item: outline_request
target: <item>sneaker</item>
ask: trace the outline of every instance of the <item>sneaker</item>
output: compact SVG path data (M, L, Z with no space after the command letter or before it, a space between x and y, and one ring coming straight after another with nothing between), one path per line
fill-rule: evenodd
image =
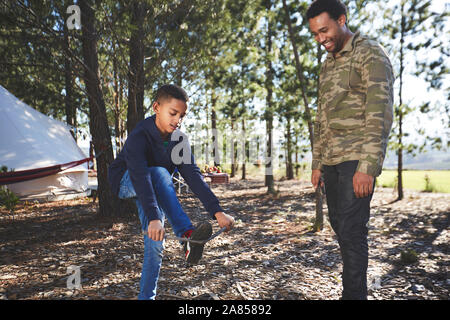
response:
M204 247L204 244L193 243L189 242L185 242L184 245L185 259L188 264L197 264L199 261L201 259ZM186 237L193 240L206 240L211 237L212 233L212 225L208 222L203 222L196 227L192 232L185 233Z

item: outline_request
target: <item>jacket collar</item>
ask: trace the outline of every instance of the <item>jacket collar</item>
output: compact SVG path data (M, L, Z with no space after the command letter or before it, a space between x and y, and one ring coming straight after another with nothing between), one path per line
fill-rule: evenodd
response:
M149 126L149 130L150 134L155 141L157 141L158 145L164 145L164 140L163 140L158 128L157 127L155 122L156 116L155 114L149 117L148 116ZM168 147L170 148L176 144L179 142L177 141L173 141L171 140L172 136L171 132L168 137Z
M155 114L151 116L148 119L150 125L149 126L151 136L157 141L159 142L157 143L163 144L163 140L158 128L157 127L155 122L156 116ZM170 141L170 137L169 135L169 139Z

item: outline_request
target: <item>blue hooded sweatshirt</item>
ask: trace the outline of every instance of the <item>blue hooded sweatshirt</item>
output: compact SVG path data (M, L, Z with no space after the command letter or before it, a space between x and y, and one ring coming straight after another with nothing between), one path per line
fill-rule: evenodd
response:
M156 126L155 121L155 114L138 123L127 139L123 149L109 167L108 172L108 179L114 193L118 195L120 187L120 182L125 171L128 170L133 185L138 199L142 205L145 215L151 220L163 219L162 214L158 208L156 197L147 167L158 166L166 168L172 174L176 167L190 188L203 204L208 213L215 219L214 214L223 210L220 206L217 198L210 189L203 179L201 172L196 164L186 135L177 129L170 135L168 141L164 142L159 131Z

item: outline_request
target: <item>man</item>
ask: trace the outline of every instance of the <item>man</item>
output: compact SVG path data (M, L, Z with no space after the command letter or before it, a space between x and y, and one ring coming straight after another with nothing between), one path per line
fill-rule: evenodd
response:
M328 54L322 67L319 82L318 112L315 120L314 135L314 142L311 180L314 187L325 186L330 223L337 236L343 262L343 288L342 299L367 299L367 281L368 249L367 240L370 205L376 178L381 172L393 116L393 86L394 78L391 64L387 55L379 44L363 36L358 32L352 33L347 26L347 9L339 0L316 0L309 7L306 14L310 29L316 40L327 50Z

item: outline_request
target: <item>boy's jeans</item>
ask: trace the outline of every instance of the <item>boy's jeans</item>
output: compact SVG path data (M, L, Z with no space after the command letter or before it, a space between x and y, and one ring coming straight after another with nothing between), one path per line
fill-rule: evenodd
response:
M372 198L372 194L364 198L356 198L353 187L353 176L356 170L358 163L357 159L354 161L348 161L335 165L330 166L324 165L323 167L325 187L330 223L337 236L343 262L343 290L342 299L359 300L363 300L367 299L367 281L368 253L368 241L367 243L368 231L367 225L370 215L370 202Z
M170 173L164 167L149 167L148 169L150 174L159 209L163 216L167 218L176 236L180 237L187 231L194 228L189 218L183 210L177 198ZM156 295L157 283L162 262L162 256L164 245L164 241L155 241L149 238L147 233L149 222L138 199L136 199L137 208L143 231L145 231L144 240L144 258L140 283L140 291L138 299L142 300L147 299L154 300ZM127 169L122 178L119 193L119 198L123 199L128 198L135 198L136 194ZM162 223L164 226L164 218Z

